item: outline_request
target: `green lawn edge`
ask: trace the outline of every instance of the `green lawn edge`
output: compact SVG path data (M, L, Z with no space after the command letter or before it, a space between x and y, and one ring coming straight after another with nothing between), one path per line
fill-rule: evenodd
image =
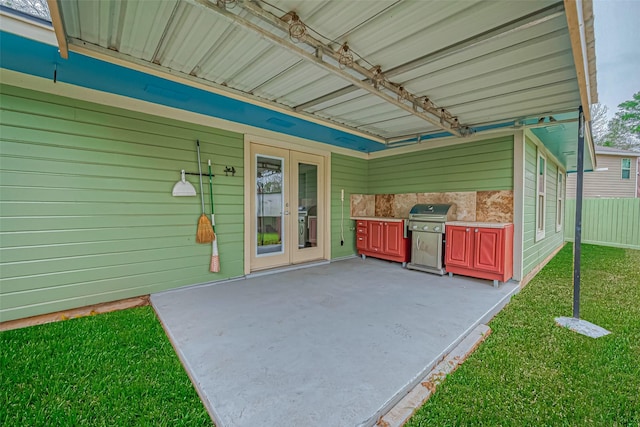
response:
M490 323L493 332L459 369L447 377L434 394L415 414L406 425L407 427L477 425L506 426L516 425L555 426L640 426L640 251L589 245L582 245L581 318L608 329L612 334L601 338L593 339L557 326L554 317L572 315L573 287L573 248L569 243L549 263Z
M0 426L92 426L137 425L160 426L209 426L213 424L158 320L151 306L147 306L9 331L0 333Z

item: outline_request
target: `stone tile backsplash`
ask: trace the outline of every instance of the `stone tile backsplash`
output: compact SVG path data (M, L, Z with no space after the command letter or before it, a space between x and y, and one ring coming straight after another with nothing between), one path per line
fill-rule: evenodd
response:
M498 222L513 222L513 193L510 189L503 191L452 192L436 193L412 193L367 195L351 194L351 217L382 217L407 218L410 210L416 203L433 204L454 204L456 220L465 221Z
M394 206L395 194L375 194L375 217L395 217L394 212Z
M500 222L513 223L513 191L477 191L476 206L476 221L483 222Z
M375 195L351 194L350 197L350 206L351 216L370 217L375 216ZM354 215L354 212L357 212L357 215Z

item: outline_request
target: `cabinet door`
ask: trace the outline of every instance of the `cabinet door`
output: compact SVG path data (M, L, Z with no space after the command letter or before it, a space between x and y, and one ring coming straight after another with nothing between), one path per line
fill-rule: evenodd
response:
M403 242L403 233L404 231L402 222L384 222L383 247L384 253L391 255L398 256L402 256Z
M472 235L470 227L447 226L446 231L446 241L445 264L447 265L463 267L471 267L473 251L471 247L471 239Z
M474 263L473 267L479 270L498 273L501 273L503 268L503 240L504 230L495 228L474 228L475 237L474 252Z
M368 250L375 252L383 252L383 245L384 233L383 231L384 227L382 222L378 221L368 221Z

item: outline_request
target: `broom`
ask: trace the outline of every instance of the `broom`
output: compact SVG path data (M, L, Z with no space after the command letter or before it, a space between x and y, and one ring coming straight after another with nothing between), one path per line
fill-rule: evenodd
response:
M209 159L208 163L209 173L210 199L211 207L211 220L212 228L214 232L214 239L212 245L212 254L210 268L210 272L216 273L220 271L220 263L218 251L218 236L215 236L215 230L214 207L213 200L212 183L211 162Z
M204 203L204 199L202 181L202 177L200 155L200 147L199 140L197 140L197 146L198 166L200 183L201 197L202 209L202 213L198 221L198 225L196 237L196 243L211 243L215 238L214 232L210 221L205 212Z

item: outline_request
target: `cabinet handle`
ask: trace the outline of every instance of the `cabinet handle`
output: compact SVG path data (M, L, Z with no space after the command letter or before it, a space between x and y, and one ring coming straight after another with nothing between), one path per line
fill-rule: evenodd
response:
M478 233L478 229L476 227L475 232L476 233Z
M469 232L471 230L468 228L466 228L466 232Z

